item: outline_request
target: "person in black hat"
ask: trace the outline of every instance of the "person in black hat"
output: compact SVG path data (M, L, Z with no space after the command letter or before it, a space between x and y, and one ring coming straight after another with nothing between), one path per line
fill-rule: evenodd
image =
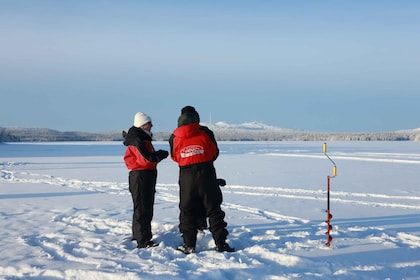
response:
M178 119L178 128L175 129L169 140L171 157L180 167L179 179L180 193L180 221L179 228L181 232L184 244L177 249L187 254L195 252L197 237L197 233L199 226L199 219L209 218L210 229L218 252L235 252L234 248L230 247L226 241L228 233L226 229L227 224L224 220L225 214L221 209L222 195L213 162L218 158L219 150L213 134L210 129L199 125L199 115L192 106L187 106L183 108L181 116ZM205 214L202 213L204 208Z
M200 122L200 117L198 113L193 106L186 106L181 109L181 117L180 115L178 126L181 126L188 123L189 118L192 114L194 117L194 121ZM197 207L196 213L196 221L198 229L202 231L208 228L206 213L204 207ZM216 147L217 149L217 153L215 157L217 158L219 153L218 145L213 132L206 126L200 125L200 129L207 133L210 138ZM225 186L227 182L223 179L219 178L217 179L219 186ZM170 138L169 142L172 142L174 140L170 140L174 137L173 133Z

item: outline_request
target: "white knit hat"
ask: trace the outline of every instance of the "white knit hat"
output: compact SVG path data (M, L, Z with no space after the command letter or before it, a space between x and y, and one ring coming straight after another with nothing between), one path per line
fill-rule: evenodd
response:
M151 118L147 115L141 112L137 112L135 115L134 120L134 126L138 128L139 128L145 124L149 122L152 122Z

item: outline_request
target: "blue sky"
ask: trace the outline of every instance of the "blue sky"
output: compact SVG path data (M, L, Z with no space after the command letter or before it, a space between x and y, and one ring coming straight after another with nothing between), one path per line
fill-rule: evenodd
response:
M215 1L86 1L82 0L62 1L25 1L1 0L0 5L0 127L46 127L64 131L89 131L96 132L125 129L132 125L134 113L142 111L152 116L155 131L171 131L176 127L180 109L187 104L195 106L204 122L224 121L230 123L257 121L280 127L313 131L388 131L420 127L420 1Z

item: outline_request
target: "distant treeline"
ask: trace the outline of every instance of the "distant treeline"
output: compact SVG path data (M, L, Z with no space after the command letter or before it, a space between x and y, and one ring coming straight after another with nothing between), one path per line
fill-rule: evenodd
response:
M390 132L377 132L343 133L321 132L311 132L275 129L275 130L266 129L262 130L236 129L231 129L211 127L218 141L420 141L420 133L419 129ZM44 128L0 128L0 142L40 142L63 141L123 141L121 131L113 131L102 133L74 132L65 132ZM170 136L170 132L154 132L153 140L160 141L167 141Z
M46 128L0 128L0 142L42 142L65 141L123 141L122 131L112 131L101 133L77 132L78 131L67 132L63 132ZM163 133L157 132L155 139L159 138L159 140L169 138L169 133Z

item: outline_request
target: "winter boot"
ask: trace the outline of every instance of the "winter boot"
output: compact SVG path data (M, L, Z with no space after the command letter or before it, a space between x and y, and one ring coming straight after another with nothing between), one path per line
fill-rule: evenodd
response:
M177 250L183 252L184 254L188 254L195 253L195 247L191 247L184 244L184 245L178 247Z
M158 246L158 243L153 242L155 241L150 240L145 243L142 243L138 242L137 248L148 248Z
M235 252L235 249L231 247L226 243L216 246L216 251L219 252Z

